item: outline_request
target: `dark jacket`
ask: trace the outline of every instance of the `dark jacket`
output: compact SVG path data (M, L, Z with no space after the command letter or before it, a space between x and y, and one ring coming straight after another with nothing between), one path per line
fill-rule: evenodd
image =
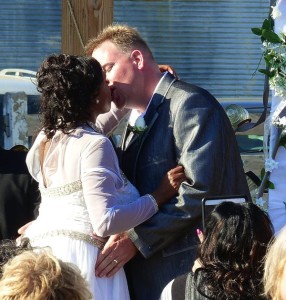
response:
M38 189L38 183L33 180L29 173L25 161L27 152L23 147L19 150L12 149L8 150L0 148L0 239L15 239L18 235L17 230L22 226L35 218L35 212L34 211L37 205L40 201L40 195Z
M210 298L210 294L205 286L204 282L202 280L202 275L199 273L196 278L193 273L189 272L174 279L174 281L170 283L172 288L166 288L162 294L160 300L170 299L175 300L205 300L209 299L214 300L221 300L222 296L224 299L249 300L258 300L267 299L262 295L258 295L260 294L258 286L254 287L257 289L257 293L252 296L248 295L247 293L242 291L241 295L232 296L225 294L223 296L219 295L214 296ZM202 289L201 294L198 290L198 287Z
M201 279L200 275L199 277L198 275L197 282L195 282L193 273L189 273L185 274L178 277L173 281L172 286L171 293L172 299L177 300L203 300L210 299L198 292L197 288L196 288L201 280ZM206 294L207 295L207 291L204 291Z

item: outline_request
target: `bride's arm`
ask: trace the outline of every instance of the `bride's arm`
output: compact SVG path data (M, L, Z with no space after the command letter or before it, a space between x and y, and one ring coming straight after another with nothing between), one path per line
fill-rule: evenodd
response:
M90 218L93 228L95 234L103 237L122 232L139 224L153 215L157 210L151 198L147 195L141 197L135 196L134 202L127 204L122 203L120 191L124 184L118 164L118 161L115 152L111 143L108 139L103 137L98 141L84 150L82 161L82 181L84 196Z
M110 136L112 133L116 128L121 120L129 115L130 111L130 109L124 108L120 110L116 108L115 104L112 101L111 106L111 110L108 112L104 114L99 115L97 118L96 122L96 126L101 129L101 130L105 135Z
M175 174L170 180L168 174L163 178L160 185L152 194L153 196L149 194L141 196L129 186L126 190L127 181L122 177L115 152L111 143L106 137L102 137L90 146L85 149L82 160L82 174L81 178L83 187L84 197L95 235L104 237L123 232L138 225L152 216L158 211L158 207L174 196L177 192L178 186L175 184L182 182L185 176L182 170L177 171L180 167L175 168L171 171ZM128 193L130 203L127 204L122 201L123 193Z

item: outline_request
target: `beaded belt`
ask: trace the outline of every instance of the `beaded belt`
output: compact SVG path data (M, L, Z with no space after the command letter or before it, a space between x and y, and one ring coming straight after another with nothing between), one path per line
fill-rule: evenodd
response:
M28 237L32 243L35 241L46 238L47 237L53 237L62 235L65 236L69 237L76 240L84 241L90 244L95 246L100 249L103 249L105 242L95 238L95 237L92 236L87 234L75 231L67 230L53 230L49 231L44 233L45 234L41 234L31 237L33 238Z
M65 185L53 188L46 188L40 187L41 194L45 196L51 197L55 197L68 195L81 190L82 189L82 185L81 180L79 180Z

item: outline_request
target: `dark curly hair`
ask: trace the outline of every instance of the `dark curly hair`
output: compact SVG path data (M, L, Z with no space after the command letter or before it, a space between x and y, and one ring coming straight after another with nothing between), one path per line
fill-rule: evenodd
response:
M198 282L197 290L209 299L232 300L244 299L251 300L263 299L263 286L262 282L263 272L263 260L267 250L267 246L273 237L273 226L267 214L253 203L247 203L239 204L231 202L224 202L216 207L208 217L204 234L204 239L198 250L198 259L203 263L203 267L195 270L195 282ZM197 280L199 275L202 280ZM208 291L206 296L204 291Z
M59 55L52 55L46 58L37 72L38 90L41 94L41 101L40 110L43 128L47 137L50 138L55 134L56 130L61 130L65 133L72 132L78 125L87 121L90 116L89 112L92 99L97 96L100 86L103 81L103 74L100 64L93 58L61 54Z
M10 240L6 239L0 241L0 279L2 276L2 269L5 264L11 259L17 255L27 250L32 250L32 247L28 238L22 238L20 243L19 244L14 240Z

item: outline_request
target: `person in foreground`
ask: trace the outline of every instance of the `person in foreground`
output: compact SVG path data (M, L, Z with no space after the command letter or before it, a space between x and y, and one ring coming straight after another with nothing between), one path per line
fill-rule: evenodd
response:
M205 231L202 235L202 242L198 249L197 259L193 268L193 272L189 272L176 278L165 287L162 293L160 300L199 300L203 299L238 300L254 300L265 299L263 295L263 285L262 281L263 273L263 260L267 251L267 247L273 236L273 226L267 214L257 206L251 202L243 203L224 202L215 207L207 219Z
M123 25L112 25L107 27L96 37L90 40L86 46L86 53L99 61L106 75L106 79L112 94L112 100L119 109L131 107L130 123L141 124L140 128L127 126L118 153L120 165L126 176L137 188L141 194L150 193L158 184L161 177L171 168L179 164L183 166L188 180L182 183L178 194L157 213L148 220L123 234L112 236L106 244L97 261L96 274L102 278L113 274L126 263L125 267L132 299L141 300L157 300L166 284L178 275L187 272L195 259L197 240L196 231L201 221L201 201L203 197L239 194L249 196L249 191L234 133L229 120L221 105L208 91L194 85L178 80L170 73L161 73L151 51L136 29ZM109 262L114 254L120 258L120 265L115 265Z
M27 250L32 250L32 248L28 239L26 238L22 238L19 243L14 239L8 239L0 240L0 279L2 276L3 270L3 266L11 259L17 255Z
M264 275L263 279L264 283L264 289L267 299L278 300L286 300L286 226L284 226L278 233L276 237L272 241L268 249L266 256L264 270Z
M41 112L43 124L43 128L36 138L29 152L26 160L28 168L32 176L38 181L42 199L39 209L39 216L25 231L24 236L29 238L33 247L41 247L50 246L55 256L64 261L75 263L89 283L91 292L95 298L103 300L129 299L127 284L123 269L108 278L95 278L94 267L99 249L104 246L105 238L113 234L120 233L139 224L156 213L161 205L176 194L181 182L185 179L183 168L179 166L172 169L171 174L162 175L161 182L153 191L141 197L136 189L125 177L119 167L116 155L110 140L99 131L95 125L98 114L107 112L110 108L111 102L110 91L105 81L100 64L94 58L80 57L62 54L50 56L44 60L37 74L38 89L41 94ZM121 264L121 258L115 255L111 258L113 264Z
M26 250L12 258L3 266L3 274L0 280L0 300L9 300L26 299L41 300L45 299L50 300L62 300L66 299L79 300L88 300L92 299L86 280L82 277L79 269L74 264L65 262L59 260L47 250L40 249L36 252L32 250Z

